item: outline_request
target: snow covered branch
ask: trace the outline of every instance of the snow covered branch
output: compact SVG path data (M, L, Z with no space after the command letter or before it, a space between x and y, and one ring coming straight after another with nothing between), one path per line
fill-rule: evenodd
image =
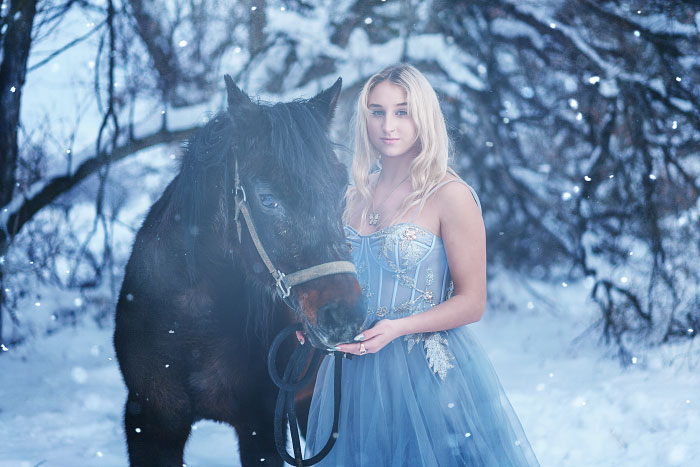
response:
M189 135L198 128L192 127L184 129L170 131L162 130L139 139L133 140L115 148L111 154L101 155L94 155L85 159L73 173L38 182L28 190L28 195L14 198L10 203L0 209L0 251L4 254L11 240L36 213L73 188L79 183L96 172L107 164L111 164L135 154L139 151L163 144L186 140Z

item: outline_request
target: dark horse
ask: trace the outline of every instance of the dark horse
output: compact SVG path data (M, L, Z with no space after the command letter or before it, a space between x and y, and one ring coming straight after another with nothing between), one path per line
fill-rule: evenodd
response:
M310 341L317 347L331 348L337 343L350 341L360 330L367 310L355 274L335 273L293 287L284 303L245 226L237 234L234 200L244 190L250 214L263 245L274 265L286 274L323 263L350 259L341 223L342 198L347 185L347 171L334 154L327 132L341 86L340 80L310 100L268 105L255 104L227 77L228 111L217 114L189 140L178 174L150 210L135 239L117 304L114 346L128 392L124 422L131 466L183 466L183 450L193 423L203 418L228 423L237 431L242 465L282 465L274 445L273 418L276 389L266 371L266 358L271 338L287 324L302 321ZM235 177L238 172L243 190L237 194Z

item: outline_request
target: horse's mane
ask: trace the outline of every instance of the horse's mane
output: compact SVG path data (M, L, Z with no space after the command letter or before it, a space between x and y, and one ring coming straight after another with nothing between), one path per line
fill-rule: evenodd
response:
M228 183L230 169L228 160L234 135L233 124L229 115L223 111L213 117L205 126L197 131L183 146L184 154L180 161L179 172L172 184L172 190L157 227L161 236L165 236L176 224L183 225L183 242L187 276L190 284L196 284L198 277L196 266L196 241L202 227L203 214L208 200L207 193L211 188L206 174L213 168L220 168L222 176L219 183ZM230 191L230 187L218 186L222 194ZM227 202L229 197L223 196L223 201ZM160 244L163 248L168 245Z

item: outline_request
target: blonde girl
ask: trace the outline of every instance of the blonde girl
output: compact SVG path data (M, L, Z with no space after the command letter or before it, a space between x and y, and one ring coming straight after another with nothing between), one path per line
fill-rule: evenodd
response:
M347 192L344 219L346 235L368 305L367 329L355 338L356 342L338 345L337 350L358 355L344 364L340 421L336 444L320 465L329 466L539 466L532 449L488 359L467 325L481 319L486 303L486 244L480 202L475 190L448 168L449 140L437 97L425 76L412 65L400 64L382 70L367 81L358 98L355 132L355 150L352 167L354 186ZM333 406L333 359L325 358L318 375L311 406L307 438L307 457L317 453L330 435Z

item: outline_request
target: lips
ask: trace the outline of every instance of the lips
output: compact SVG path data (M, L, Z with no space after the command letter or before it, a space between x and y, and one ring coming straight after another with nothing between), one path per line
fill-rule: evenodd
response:
M399 141L399 138L381 138L381 141L385 143L386 144L391 144L395 143Z

